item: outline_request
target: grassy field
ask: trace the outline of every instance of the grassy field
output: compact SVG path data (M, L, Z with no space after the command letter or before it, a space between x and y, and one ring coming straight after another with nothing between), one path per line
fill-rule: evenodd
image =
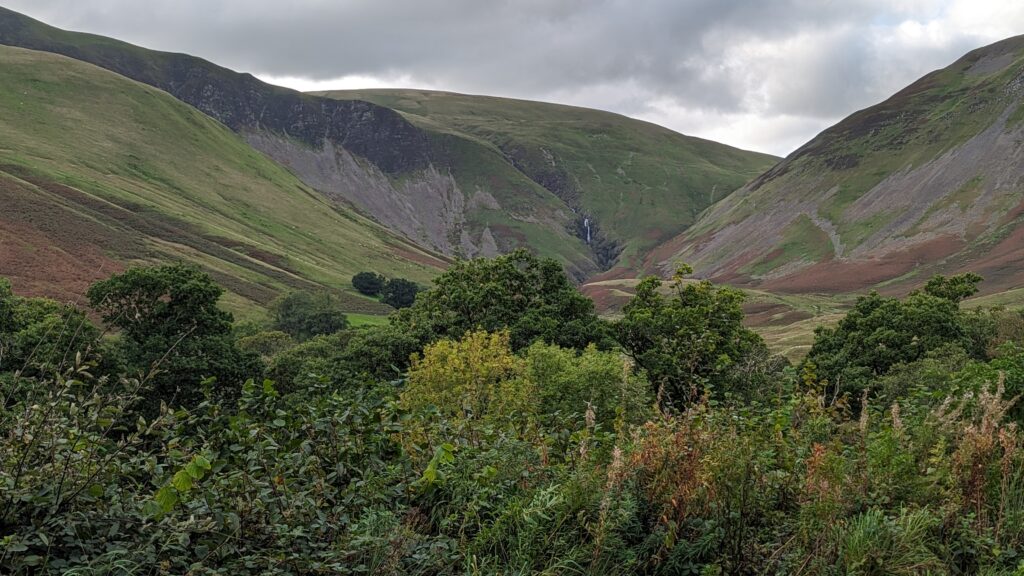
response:
M414 123L426 129L463 138L501 153L520 171L555 191L568 207L591 219L608 238L617 241L623 249L622 266L638 266L646 251L688 227L705 207L725 196L774 163L778 158L740 150L711 141L685 136L653 124L602 111L530 101L419 90L363 90L320 93L337 99L361 99L398 110Z
M205 268L233 293L226 301L238 311L264 304L283 289L323 287L339 291L354 312L385 313L385 307L350 293L351 275L364 269L427 283L444 263L355 213L336 208L280 166L268 160L219 123L162 92L85 63L47 53L0 46L0 195L4 196L0 226L24 231L21 244L0 253L8 274L18 286L45 293L45 284L65 281L59 264L43 262L22 271L34 250L45 260L48 246L64 246L64 255L74 259L75 251L110 260L110 267L175 259L191 261Z

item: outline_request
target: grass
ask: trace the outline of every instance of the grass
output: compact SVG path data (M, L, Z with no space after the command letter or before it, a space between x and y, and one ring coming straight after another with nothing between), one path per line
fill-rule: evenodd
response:
M746 270L754 276L765 274L789 263L798 262L814 262L826 259L833 254L833 246L827 233L820 228L806 215L800 215L797 219L791 222L783 231L783 239L774 252L770 253L766 258L749 266Z
M185 259L224 275L226 287L254 285L270 291L310 284L350 293L349 280L357 271L368 270L428 283L438 269L413 262L388 247L395 246L431 257L362 216L335 207L285 169L267 159L219 123L165 93L88 64L52 54L0 46L0 141L0 164L18 167L15 175L44 187L69 186L81 194L72 207L79 217L98 219L114 237L141 239L148 253L113 253L108 255L121 262ZM239 288L231 300L237 310L259 303ZM147 219L148 229L130 221L129 216ZM39 201L68 203L70 200L40 196ZM68 220L69 233L75 229L75 222Z
M353 313L351 313L346 315L350 325L354 327L373 326L382 326L388 324L387 316Z
M534 181L545 181L559 193L565 211L575 210L596 220L602 231L623 246L624 265L635 265L648 250L686 229L706 206L724 197L775 162L777 158L675 133L660 126L597 110L512 99L417 90L366 90L322 92L332 98L365 100L401 111L407 118L424 129L460 138L463 143L495 151ZM473 169L474 162L455 160L455 177L472 189L482 181L479 175L459 173ZM495 181L502 172L490 168L483 176L491 187L510 186ZM467 159L480 153L463 151Z

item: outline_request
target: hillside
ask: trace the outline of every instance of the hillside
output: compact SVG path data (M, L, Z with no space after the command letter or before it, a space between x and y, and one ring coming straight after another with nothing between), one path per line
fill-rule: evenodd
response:
M237 73L192 56L153 51L99 36L63 31L0 7L0 44L58 53L97 65L165 91L223 123L260 151L281 164L336 205L355 209L420 245L451 257L491 256L523 245L561 261L578 281L612 267L621 248L632 265L635 255L684 229L713 198L728 193L770 164L768 157L685 137L649 125L605 113L587 112L597 124L579 123L564 143L550 126L533 129L546 140L499 138L497 146L467 124L451 127L404 116L389 108L360 100L323 98L265 84L250 75ZM548 122L552 112L569 112L571 108L533 105ZM576 151L567 146L574 139L584 142ZM591 241L587 243L586 226L591 227Z
M602 267L634 268L648 250L688 228L702 210L766 169L777 158L683 135L656 125L597 110L539 102L421 90L360 90L317 93L344 101L367 101L402 112L409 121L427 131L453 134L497 151L517 170L556 195L576 214L575 232L592 247Z
M680 260L693 264L701 275L732 283L785 292L849 292L874 286L893 291L903 290L936 272L977 271L987 278L984 290L991 293L1017 286L1024 278L1021 215L1024 210L1024 165L1020 143L1024 137L1024 37L1016 37L973 51L944 69L930 73L882 103L856 113L828 129L761 176L707 210L693 227L655 251L647 265L668 272Z
M347 289L352 273L366 269L428 281L445 262L351 211L338 208L213 119L165 93L97 67L64 56L0 46L0 201L5 208L0 214L0 264L19 292L74 299L92 282L131 264L178 258L199 264L231 292L229 303L238 311L264 304L286 288L317 287ZM350 310L382 311L381 305L352 294L345 301Z

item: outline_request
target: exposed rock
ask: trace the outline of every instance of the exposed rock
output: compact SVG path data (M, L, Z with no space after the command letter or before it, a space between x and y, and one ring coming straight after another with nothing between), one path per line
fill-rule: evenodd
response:
M460 232L464 226L466 204L463 193L450 175L439 173L432 165L396 181L375 166L326 140L317 148L310 147L274 133L262 131L247 131L242 134L251 145L292 170L305 182L336 202L354 206L384 225L421 244L453 257L467 251L478 251L474 244L467 244Z

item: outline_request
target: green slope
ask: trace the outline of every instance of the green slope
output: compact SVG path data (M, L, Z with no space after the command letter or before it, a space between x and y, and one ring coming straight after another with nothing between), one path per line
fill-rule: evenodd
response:
M211 271L232 292L231 303L239 310L263 304L285 288L322 286L347 292L351 275L365 269L427 281L443 262L363 217L337 207L251 147L223 125L165 93L94 66L62 56L10 47L0 47L0 201L0 232L7 240L0 252L4 272L26 291L63 296L81 289L87 281L130 263L184 258ZM382 311L376 303L348 293L346 300L351 310Z
M689 261L703 274L742 283L755 283L777 290L841 292L876 286L897 292L935 273L977 270L990 278L985 290L1000 290L1024 282L1024 243L1019 226L1024 208L1024 167L1018 146L1024 135L1024 37L1014 37L971 52L949 66L929 74L883 102L853 114L813 139L775 167L708 210L692 228L659 249L666 271L678 261Z
M362 90L317 93L341 100L364 100L401 111L412 123L432 133L451 135L497 152L520 173L555 194L570 209L578 213L573 224L577 237L586 238L585 218L591 227L591 247L602 264L636 269L642 265L642 258L650 248L686 229L704 208L724 197L775 162L777 158L675 133L663 127L603 111L530 101L419 90ZM472 163L467 159L453 158L455 167ZM621 257L617 262L613 256L621 249Z
M193 56L149 50L108 38L58 29L0 7L0 44L56 53L93 64L164 91L216 119L344 211L354 208L395 233L442 255L468 257L495 254L524 246L561 261L576 279L583 280L617 264L619 275L647 265L646 251L686 228L701 210L771 164L772 158L673 133L657 126L598 111L504 99L471 97L436 93L364 93L325 98L276 87Z

